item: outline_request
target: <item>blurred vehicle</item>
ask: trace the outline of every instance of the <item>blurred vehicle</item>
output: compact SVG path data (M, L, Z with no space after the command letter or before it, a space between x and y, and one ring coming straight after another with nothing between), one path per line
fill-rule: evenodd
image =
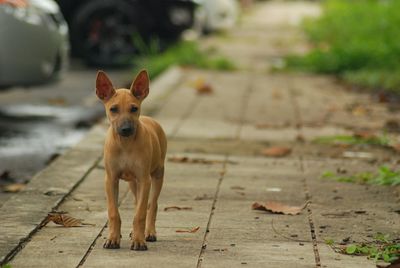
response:
M200 4L201 8L197 11L196 18L196 23L198 28L205 33L209 33L215 31L221 31L229 29L235 26L238 18L239 12L239 5L237 0L197 0Z
M140 47L147 44L150 39L157 38L168 40L176 39L185 30L189 28L193 25L194 17L194 12L197 5L194 0L104 0L100 1L96 0L57 0L58 3L70 27L70 35L72 51L73 55L83 58L91 65L106 65L113 66L129 63L132 56L140 51Z
M68 27L62 15L56 2L52 0L0 0L0 86L3 87L15 85L27 85L40 83L59 76L67 68L69 50L68 35Z

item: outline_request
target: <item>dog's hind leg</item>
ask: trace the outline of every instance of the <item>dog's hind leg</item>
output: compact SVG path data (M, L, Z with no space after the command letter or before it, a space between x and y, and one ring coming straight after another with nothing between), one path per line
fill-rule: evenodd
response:
M154 173L153 171L152 177L151 190L147 214L146 227L145 235L146 239L146 241L153 242L157 241L156 234L156 230L155 225L157 213L158 205L158 200L161 190L163 184L164 174L164 167L159 167Z
M134 197L134 204L136 208L138 195L137 190L137 184L136 180L132 179L134 180L129 180L129 186L132 193Z

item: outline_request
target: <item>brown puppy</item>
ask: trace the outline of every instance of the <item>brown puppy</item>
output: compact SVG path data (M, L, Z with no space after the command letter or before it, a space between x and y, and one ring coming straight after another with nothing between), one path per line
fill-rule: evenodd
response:
M149 93L149 78L147 72L143 70L138 75L132 84L130 89L119 89L115 90L110 80L104 72L99 71L96 80L96 94L103 101L108 119L110 123L105 142L104 153L105 171L105 186L108 209L108 226L109 232L108 237L103 247L110 249L119 248L121 235L121 221L118 209L119 178L128 181L135 198L136 211L133 222L131 250L147 250L146 241L156 241L156 234L155 225L157 210L157 201L162 187L164 174L164 165L167 143L165 135L160 125L154 120L148 117L140 116L141 103Z

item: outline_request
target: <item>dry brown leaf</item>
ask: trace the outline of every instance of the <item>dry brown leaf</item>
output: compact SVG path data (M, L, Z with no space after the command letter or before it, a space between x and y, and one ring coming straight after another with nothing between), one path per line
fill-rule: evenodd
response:
M46 225L47 223L51 221L55 223L56 224L61 225L65 227L80 227L85 225L89 225L94 226L94 224L84 223L81 219L77 219L68 215L64 212L51 212L53 213L49 213L46 219L43 223L42 226Z
M271 147L263 149L261 152L262 155L272 157L283 157L291 153L291 148L278 146L273 146L275 147Z
M199 78L197 79L191 83L193 87L197 92L199 94L209 94L213 92L214 91L212 87L209 83L205 82L206 81L202 78Z
M355 116L363 116L367 115L369 111L368 110L367 108L361 105L356 105L351 111L351 113Z
M164 211L177 210L192 210L192 207L186 207L172 206L168 206L170 207L166 207L165 206Z
M276 90L274 90L271 95L273 97L271 98L278 99L282 99L282 95L280 91Z
M209 94L213 92L213 87L212 89L211 85L204 83L206 84L204 84L201 86L196 88L198 94Z
M3 189L4 192L13 193L19 192L19 191L23 190L26 186L26 184L20 183L12 183L14 184L9 184L4 186Z
M400 143L396 144L394 144L391 146L394 151L400 153Z
M356 138L364 139L366 140L373 139L377 138L377 136L373 131L365 130L358 130L353 133L353 136Z
M304 141L305 143L305 139L303 135L302 134L298 134L296 137L296 141L299 142L303 143Z
M198 226L196 227L195 227L191 229L179 229L175 231L178 233L195 233L201 228Z
M307 202L302 206L289 206L278 202L268 201L267 203L261 204L257 202L253 203L252 208L254 210L260 210L278 214L292 215L296 215L300 213L307 206L309 202Z
M56 98L51 98L47 99L47 102L52 105L63 106L67 105L66 104L66 100L64 98L60 97L54 97Z
M378 101L381 103L386 103L390 101L390 98L387 93L383 92L379 92L377 95Z

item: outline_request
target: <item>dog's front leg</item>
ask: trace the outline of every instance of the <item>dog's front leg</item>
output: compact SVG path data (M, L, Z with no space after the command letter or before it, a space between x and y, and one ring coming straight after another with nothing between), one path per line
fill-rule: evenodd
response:
M150 189L151 185L151 181L150 174L137 180L138 193L137 204L133 224L134 233L131 247L132 250L141 250L139 251L147 250L147 246L145 240L145 228L147 209L148 202Z
M105 187L107 200L108 212L108 228L109 232L108 237L106 241L103 246L104 248L111 249L116 249L120 247L121 232L120 227L121 229L121 221L118 209L118 202L119 184L119 180L116 176L112 176L108 171L105 178Z

